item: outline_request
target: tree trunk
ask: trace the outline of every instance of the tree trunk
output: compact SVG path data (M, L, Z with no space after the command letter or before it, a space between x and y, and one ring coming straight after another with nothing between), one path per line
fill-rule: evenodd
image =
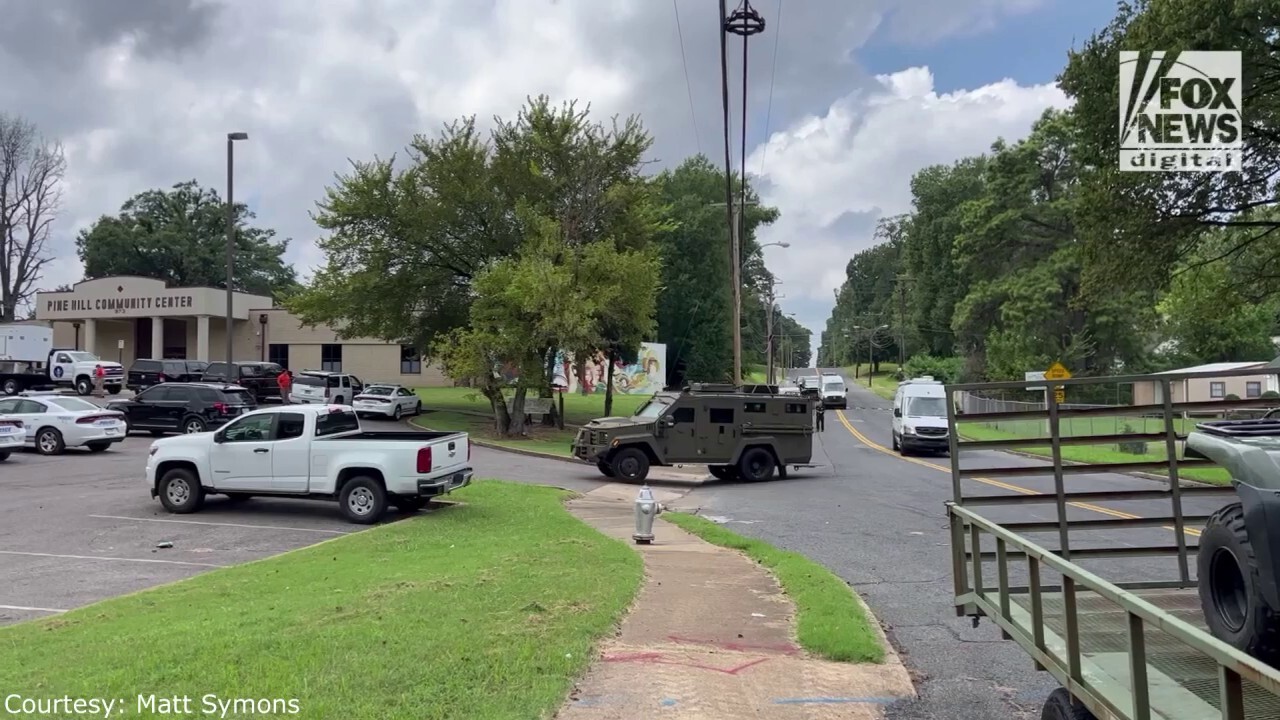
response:
M506 436L510 433L511 421L511 416L500 388L491 384L487 384L480 390L490 401L495 423L495 432L500 436Z
M579 380L579 392L584 395L588 394L588 389L585 381L586 365L586 357L584 353L582 356L574 359L575 372Z
M615 356L615 351L611 348L606 355L607 368L606 371L606 387L604 409L604 415L608 417L612 416L613 398L613 381L615 366L614 360Z
M539 390L539 398L553 400L554 393L551 388L551 384L555 376L555 370L556 350L553 348L544 354L544 372L545 382ZM550 411L543 416L541 425L548 427L563 426L559 421L556 404L552 400L550 404Z
M558 426L562 431L564 428L564 397L567 391L567 387L564 391L557 393L558 397L557 399L558 405L558 419L559 423Z
M506 437L515 437L528 435L525 422L525 401L528 389L524 384L518 385L513 398L510 413L509 427Z

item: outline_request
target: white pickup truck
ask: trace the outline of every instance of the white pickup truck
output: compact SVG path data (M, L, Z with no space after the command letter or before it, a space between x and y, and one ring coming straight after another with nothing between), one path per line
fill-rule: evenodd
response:
M469 437L463 432L363 432L353 407L330 405L273 406L244 414L215 431L157 439L150 447L145 473L150 492L171 513L190 513L199 510L208 494L223 494L234 500L265 496L336 500L349 521L361 524L375 523L390 504L407 513L420 509L429 500L470 484L472 477Z

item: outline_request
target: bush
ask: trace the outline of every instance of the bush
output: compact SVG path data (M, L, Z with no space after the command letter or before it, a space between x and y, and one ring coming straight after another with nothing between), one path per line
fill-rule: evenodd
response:
M963 359L954 357L938 357L925 354L921 354L912 357L905 363L905 379L926 376L931 376L944 383L953 383L958 381L961 375Z
M1147 453L1148 443L1144 441L1124 441L1119 443L1119 451L1123 453L1137 455L1144 455ZM1123 426L1121 433L1126 435L1133 434L1137 432L1132 426L1127 423Z
M1263 399L1273 399L1280 398L1280 392L1272 390L1268 390L1260 396Z
M1239 396L1233 393L1230 393L1225 396L1224 400L1229 401L1237 401L1241 399Z

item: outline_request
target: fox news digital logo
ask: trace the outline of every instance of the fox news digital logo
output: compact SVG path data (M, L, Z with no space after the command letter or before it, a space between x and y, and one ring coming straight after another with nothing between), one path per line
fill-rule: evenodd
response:
M1241 54L1237 51L1218 51L1154 52L1120 51L1119 161L1121 170L1156 172L1239 172L1243 151L1241 108Z

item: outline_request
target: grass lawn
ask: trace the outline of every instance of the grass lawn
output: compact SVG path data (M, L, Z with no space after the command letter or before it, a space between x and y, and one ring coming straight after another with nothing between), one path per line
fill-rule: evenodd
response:
M555 489L483 480L455 494L465 505L376 528L275 558L207 573L178 583L97 604L53 618L0 628L0 687L31 697L111 698L127 704L111 714L138 717L137 695L190 695L192 712L201 713L201 697L297 699L300 718L550 718L590 662L595 642L610 632L642 583L642 560L636 552L573 518L561 505L568 493ZM225 717L248 717L242 709Z
M526 438L515 439L498 437L494 430L494 422L490 418L453 411L433 411L424 409L424 414L410 420L414 425L431 430L464 431L474 438L500 446L570 457L570 446L577 430L567 428L563 430L552 427L546 427L536 424L529 428L530 435Z
M1063 446L1062 455L1064 460L1094 464L1151 461L1163 461L1168 458L1163 443L1148 443L1148 453L1141 455L1120 452L1115 446ZM1027 437L1027 434L1019 434L977 423L960 423L959 436L974 440L997 440ZM1181 478L1219 485L1229 485L1230 477L1226 470L1217 467L1207 468L1183 468L1178 472ZM1017 451L1048 457L1052 455L1051 447L1043 446L1018 448ZM1168 474L1157 471L1150 471L1156 474Z
M780 549L761 541L738 535L704 518L684 513L663 513L663 518L713 544L741 551L771 571L797 607L797 632L800 645L816 655L835 661L881 663L884 658L884 650L870 620L846 583L824 567L800 554Z
M872 377L872 384L870 389L877 395L886 400L892 400L896 392L898 382L894 376L898 369L898 364L885 362L880 364L880 369ZM841 371L849 384L867 388L866 377L867 366L861 364L856 367L859 369L858 378L854 380L855 366L843 367Z
M462 387L433 387L415 389L426 409L477 412L491 415L492 411L489 401L475 389ZM604 415L604 393L588 395L565 393L564 400L566 423L581 425ZM629 416L650 399L650 395L625 395L615 394L612 411L614 416Z

